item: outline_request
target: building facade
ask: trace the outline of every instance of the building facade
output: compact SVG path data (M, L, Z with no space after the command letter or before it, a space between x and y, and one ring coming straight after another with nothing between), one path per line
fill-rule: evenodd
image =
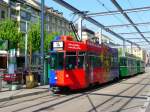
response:
M16 0L5 0L0 0L0 20L8 18L10 18L17 22L19 25L19 31L23 32L24 34L26 33L26 29L29 28L30 24L29 26L30 23L35 23L40 22L41 10L41 6L39 2L36 1L38 0L17 0L20 2L16 2ZM49 7L45 6L45 29L49 34L55 32L56 32L61 35L65 35L69 33L70 31L69 21L63 17L63 13L59 12L60 11L55 10L51 7ZM4 42L0 47L0 54L4 55L3 49L2 51L1 48L3 48L4 45L5 47ZM36 63L39 63L39 59L36 58L34 62ZM24 55L24 50L21 54ZM20 54L18 51L17 52L17 54ZM2 43L1 39L0 42L1 43ZM8 54L8 53L4 53L6 54ZM38 59L38 62L37 61Z
M8 65L7 61L8 63L7 58L8 54L7 50L7 46L8 42L0 39L0 71L3 69L7 69L7 63ZM8 2L7 0L0 0L0 21L1 21L7 18L9 13Z
M83 28L85 29L82 29L82 41L84 41L84 42L89 39L91 39L95 36L95 32L87 28Z
M36 22L40 21L40 16L41 12L40 7L40 3L35 0L21 0L19 1L24 3L11 2L13 1L10 2L11 11L10 14L11 18L12 18L18 21L20 25L20 31L25 32L26 32L26 28L29 23L38 23ZM56 32L63 35L68 34L69 30L70 32L69 22L64 18L62 13L56 10L55 10L51 7L49 7L45 6L45 27L47 32L49 33ZM28 24L25 23L27 22Z

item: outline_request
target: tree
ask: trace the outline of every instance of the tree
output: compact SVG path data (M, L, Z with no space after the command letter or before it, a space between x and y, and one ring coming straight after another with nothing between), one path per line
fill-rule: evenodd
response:
M45 37L44 44L45 52L47 53L49 49L50 45L50 43L53 39L54 40L55 37L60 35L59 34L58 32L53 32L49 34L46 34L46 39Z
M30 65L32 60L31 56L32 58L32 53L40 50L40 43L41 45L40 40L41 42L40 36L41 38L40 31L40 24L39 22L37 23L31 24L29 29L28 32L28 49L30 57ZM48 34L45 30L44 33L44 49L45 53L47 53L49 48L50 43L54 38L54 37L59 35L59 33L55 32Z
M11 47L10 45L8 49L12 48L16 48L19 47L18 44L21 40L22 42L23 37L22 39L23 35L23 33L19 32L18 29L18 24L14 21L10 19L7 19L0 21L0 39L4 40L8 40L9 42L9 46L11 41L11 44L12 42Z
M40 36L40 23L34 23L36 24L31 24L31 25L28 32L28 49L32 49L32 53L33 52L40 50L40 40L41 42L40 38L41 34ZM54 36L58 36L60 34L57 32L53 32L48 34L45 30L44 33L44 51L47 52L48 51L50 42L56 37Z
M31 24L28 32L28 49L32 49L32 52L38 51L40 48L40 24L38 23L33 23L35 24Z

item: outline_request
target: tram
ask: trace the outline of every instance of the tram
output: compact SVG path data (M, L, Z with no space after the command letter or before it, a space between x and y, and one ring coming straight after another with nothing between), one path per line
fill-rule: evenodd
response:
M145 72L145 68L144 61L141 60L132 56L127 56L123 57L120 57L119 60L119 67L120 65L119 69L119 73L120 77L123 77L121 78L134 75L139 74Z
M111 80L118 79L119 77L119 73L118 68L119 70L118 57L118 50L114 48L111 48L103 44L101 45L99 44L95 41L88 40L85 42L77 42L72 40L74 39L70 36L60 36L55 39L55 40L51 42L50 56L49 63L49 83L52 89L54 90L59 88L60 89L68 88L72 90L82 89L94 84L99 84L107 82Z
M144 61L141 60L134 56L128 55L130 56L121 57L123 56L118 56L118 49L109 47L107 45L98 43L97 40L87 40L84 42L80 42L74 41L72 37L70 36L59 36L54 39L51 43L50 48L51 48L49 52L50 53L49 64L49 86L50 84L52 90L54 91L60 89L60 90L65 89L77 90L86 88L90 86L91 85L100 84L108 82L112 80L117 80L121 78L122 78L139 74L145 72L145 68Z

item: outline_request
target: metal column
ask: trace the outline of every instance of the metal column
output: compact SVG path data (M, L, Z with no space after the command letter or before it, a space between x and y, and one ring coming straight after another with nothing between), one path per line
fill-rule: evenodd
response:
M123 41L123 47L122 56L125 57L126 47L126 45L124 44L126 44L124 39Z
M78 34L81 41L82 41L82 18L83 17L79 16L78 23Z
M41 54L40 52L41 60L41 75L40 73L41 77L40 75L40 82L42 86L44 83L44 77L43 79L44 75L44 4L45 4L44 0L41 0Z
M25 70L27 70L28 60L27 56L28 57L27 53L27 49L28 39L28 33L27 35L28 31L28 27L27 26L28 24L26 20L26 28L25 41Z
M133 44L131 42L131 54L133 54Z

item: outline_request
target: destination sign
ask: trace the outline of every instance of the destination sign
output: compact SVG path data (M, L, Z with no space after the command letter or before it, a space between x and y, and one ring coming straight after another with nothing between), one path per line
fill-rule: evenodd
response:
M64 46L62 41L54 41L53 44L53 50L63 50L63 46Z

